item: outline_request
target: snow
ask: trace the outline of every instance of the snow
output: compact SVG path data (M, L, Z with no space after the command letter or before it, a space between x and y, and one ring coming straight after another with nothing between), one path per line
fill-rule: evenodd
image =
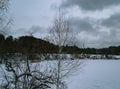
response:
M67 80L68 84L68 89L120 89L120 84L119 86L120 80L120 60L87 60L86 64L83 69L81 73L81 71L76 75L78 76L73 76Z
M82 70L80 69L78 69L78 70L74 75L70 76L65 79L66 83L67 83L68 89L120 89L120 84L119 86L120 80L120 60L85 60L84 62L84 66L82 66ZM0 82L2 82L2 77L1 77L3 73L2 72L1 67L0 69ZM4 65L1 65L3 69L4 67L5 69ZM43 64L45 63L47 62L43 62ZM50 60L48 63L51 62ZM53 62L55 62L54 60ZM35 62L34 64L36 64ZM41 66L43 66L42 64Z

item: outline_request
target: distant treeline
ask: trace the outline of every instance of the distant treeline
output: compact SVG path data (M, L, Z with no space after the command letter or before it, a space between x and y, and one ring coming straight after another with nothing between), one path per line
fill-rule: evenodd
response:
M24 54L31 53L58 53L58 46L51 43L47 41L33 37L34 36L24 36L17 38L14 39L12 36L8 36L6 39L3 35L0 35L0 54L13 53L20 53ZM107 48L98 49L92 48L80 48L76 46L67 46L63 47L63 48L62 52L66 54L79 54L83 53L88 54L120 54L120 46L114 46Z
M88 48L84 49L84 52L87 54L101 54L106 55L110 54L115 55L120 55L120 46L111 46L107 48L96 49L98 48Z

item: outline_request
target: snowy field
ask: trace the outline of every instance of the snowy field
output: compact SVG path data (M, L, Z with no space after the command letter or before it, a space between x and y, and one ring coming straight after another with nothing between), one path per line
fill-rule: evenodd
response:
M84 62L84 66L81 67L83 68L79 70L78 68L78 70L74 75L70 76L69 77L65 79L66 83L67 83L68 89L120 89L120 60L87 60L85 61ZM2 70L0 70L0 73L1 73L2 73ZM1 82L1 80L3 78L1 78L0 79ZM0 76L1 77L1 75L1 74L0 75Z
M68 89L120 89L120 60L87 60L84 67L77 75L73 76L66 81L70 81L68 83L69 88L68 86Z

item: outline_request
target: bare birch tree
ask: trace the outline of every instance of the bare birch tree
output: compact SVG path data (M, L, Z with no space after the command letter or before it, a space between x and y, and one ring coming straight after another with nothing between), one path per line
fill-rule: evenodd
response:
M6 35L8 33L5 31L10 24L11 24L12 20L13 19L9 19L7 15L8 10L10 2L10 0L0 0L0 34Z
M58 53L57 57L56 72L56 89L62 89L67 87L62 86L65 84L62 81L62 79L66 77L72 73L78 66L81 66L79 65L83 63L77 60L76 61L70 60L63 60L66 59L62 56L64 56L63 52L62 52L64 47L67 45L71 44L73 42L74 38L73 32L69 22L64 14L65 13L62 13L59 9L59 11L56 16L53 23L52 27L50 29L50 41L57 45L58 45Z

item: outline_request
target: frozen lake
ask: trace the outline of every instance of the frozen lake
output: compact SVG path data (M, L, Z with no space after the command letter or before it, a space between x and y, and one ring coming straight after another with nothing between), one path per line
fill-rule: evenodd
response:
M80 70L77 74L77 75L71 77L67 80L68 82L68 89L120 89L120 60L87 60L84 67L83 68L81 72Z

